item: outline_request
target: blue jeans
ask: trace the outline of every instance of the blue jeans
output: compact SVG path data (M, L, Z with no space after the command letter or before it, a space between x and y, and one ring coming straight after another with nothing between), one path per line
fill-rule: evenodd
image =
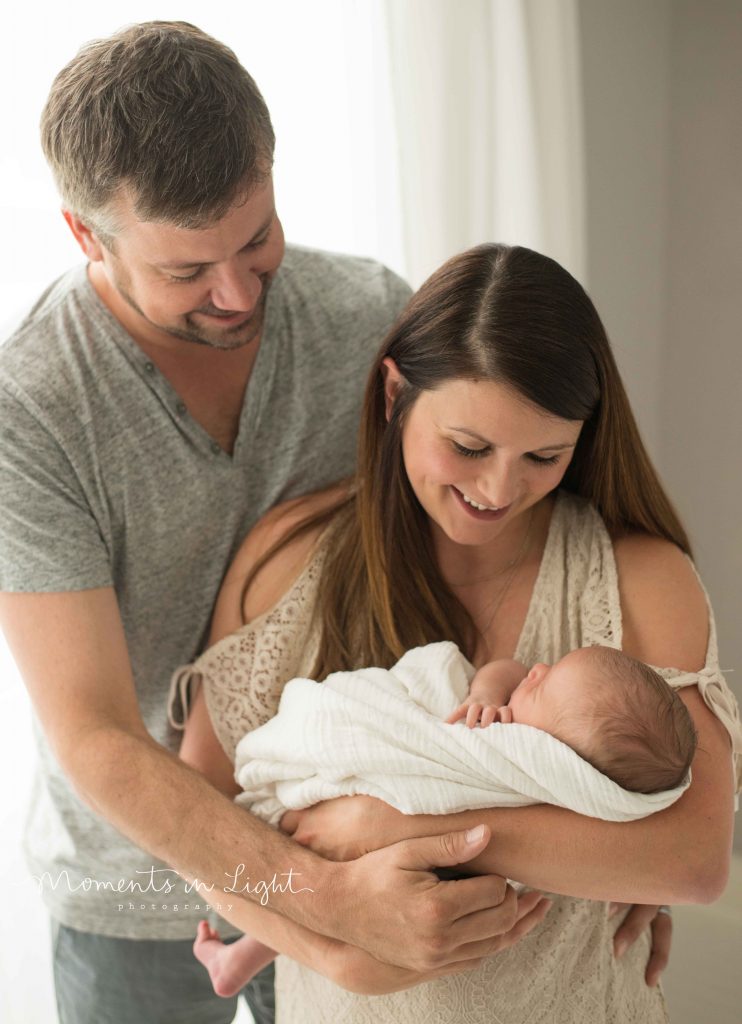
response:
M119 939L78 931L52 921L53 964L57 1004L60 1024L231 1024L237 1010L237 997L223 998L214 994L207 971L193 956L191 940L168 941ZM274 973L272 963L242 990L257 1024L274 1024Z

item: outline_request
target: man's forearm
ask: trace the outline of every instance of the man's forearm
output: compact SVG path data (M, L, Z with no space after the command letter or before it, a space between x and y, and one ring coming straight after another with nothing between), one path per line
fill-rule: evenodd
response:
M112 727L96 727L77 736L74 754L71 743L57 756L81 796L116 828L186 877L221 886L237 914L226 914L238 927L246 927L267 945L284 949L311 966L320 956L322 973L332 972L333 980L355 991L387 991L419 982L419 973L447 973L513 942L538 922L531 914L545 910L509 901L502 879L485 876L462 888L455 902L448 887L457 883L436 882L429 868L463 862L480 850L488 833L468 838L462 832L441 842L429 840L371 854L361 862L336 863L325 860L244 812L198 774L143 733ZM252 912L262 893L228 893L235 870L243 862L252 877L260 873L263 881L291 879L293 892L287 889L270 894L271 923ZM472 921L465 934L456 926L462 916ZM312 931L312 936L290 927L294 923Z
M153 740L115 728L100 728L87 734L84 741L64 758L64 766L79 794L94 810L140 847L166 862L185 877L236 890L250 877L250 891L229 893L239 901L260 899L261 891L254 892L256 881L268 883L276 876L276 883L269 896L272 909L315 930L333 934L327 890L336 867L232 803L201 776ZM235 872L244 864L240 878L235 885Z
M119 730L102 730L90 737L71 767L80 793L93 808L137 844L169 864L192 883L196 878L219 887L231 887L221 915L236 927L346 988L353 984L355 975L348 969L364 957L334 937L333 901L326 899L331 877L343 871L343 865L327 862L232 803L200 775L151 739L132 735ZM378 963L374 976L380 991L393 991L400 986L398 970ZM235 882L234 871L242 863L251 882L249 893L238 891L245 876ZM277 881L264 906L259 903L265 890L255 889L258 880L269 884L275 874ZM419 981L411 974L405 985Z

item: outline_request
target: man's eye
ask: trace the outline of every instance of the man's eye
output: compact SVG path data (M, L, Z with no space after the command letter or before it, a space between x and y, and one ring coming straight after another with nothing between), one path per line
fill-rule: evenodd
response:
M488 447L477 449L468 448L454 441L453 443L455 451L459 454L466 457L473 458L482 457L490 452Z
M266 243L271 233L270 229L269 231L259 238L254 240L248 244L247 249L255 249L260 247Z
M198 277L202 272L202 268L196 269L196 271L189 275L185 276L169 275L171 280L175 282L180 282L182 283L192 281Z

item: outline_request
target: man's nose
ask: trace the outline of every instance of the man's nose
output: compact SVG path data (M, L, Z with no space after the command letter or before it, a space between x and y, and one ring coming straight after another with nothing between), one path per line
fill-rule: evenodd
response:
M262 290L262 283L260 277L252 270L246 271L237 267L224 267L220 269L219 276L211 290L210 298L213 305L221 310L236 312L249 312L256 306Z

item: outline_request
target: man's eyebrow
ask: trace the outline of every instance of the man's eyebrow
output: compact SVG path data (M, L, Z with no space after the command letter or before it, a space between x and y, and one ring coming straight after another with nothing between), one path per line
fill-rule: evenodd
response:
M197 262L173 261L171 262L158 263L154 265L159 269L168 270L184 270L211 266L212 262ZM246 249L250 246L265 233L268 231L275 217L275 208L268 218L258 229L247 243L241 248Z
M452 426L447 428L455 432L464 434L488 446L493 446L490 441L475 432L463 427ZM560 451L570 449L576 447L576 442L571 443L563 443L544 446L538 449L531 450L535 453L547 451Z

